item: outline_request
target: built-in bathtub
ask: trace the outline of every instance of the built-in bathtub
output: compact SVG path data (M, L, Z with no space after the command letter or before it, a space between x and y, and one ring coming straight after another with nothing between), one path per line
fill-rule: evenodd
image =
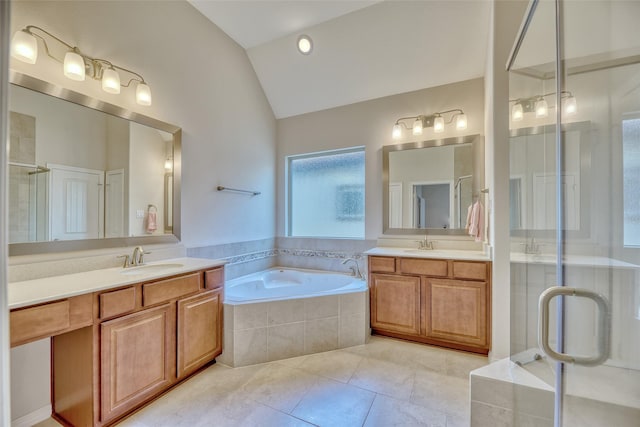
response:
M365 281L340 273L284 268L274 268L228 281L225 285L224 316L224 351L217 361L234 367L266 362L364 344L369 336L368 289Z

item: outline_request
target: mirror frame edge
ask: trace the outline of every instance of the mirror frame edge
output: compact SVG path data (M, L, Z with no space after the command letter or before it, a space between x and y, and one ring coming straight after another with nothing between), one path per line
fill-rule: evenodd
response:
M392 152L423 148L430 148L442 146L479 142L482 146L481 154L484 153L484 140L481 134L472 134L463 136L403 143L398 144L386 145L382 147L382 183L383 235L423 235L426 233L431 236L468 236L466 229L451 229L429 228L422 229L414 228L389 228L389 154ZM484 187L484 167L481 174L481 180L477 185L474 181L474 187L480 189ZM482 162L484 166L484 156Z
M112 248L142 245L179 243L181 239L181 151L182 131L180 127L158 120L88 96L9 69L9 83L66 101L96 110L130 121L170 133L173 137L173 160L174 164L173 173L173 233L164 235L123 237L96 239L16 243L8 244L9 250L9 256L16 256Z

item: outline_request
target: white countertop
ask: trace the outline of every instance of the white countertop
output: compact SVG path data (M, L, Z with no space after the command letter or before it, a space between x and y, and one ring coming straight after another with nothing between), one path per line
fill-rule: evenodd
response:
M148 263L143 266L124 269L120 267L96 270L71 274L10 283L8 285L8 295L9 309L13 309L42 303L127 285L208 268L224 265L225 261L212 259L192 258L185 257L169 259Z
M638 265L615 259L603 257L584 255L570 255L563 255L563 264L569 266L577 266L615 268L624 268L635 269L640 268ZM551 265L556 263L556 258L555 254L527 254L516 252L511 252L510 259L512 263L529 264L547 264Z
M486 261L491 261L490 257L485 253L481 251L452 249L445 249L441 250L437 249L431 250L422 250L414 248L392 247L375 247L363 253L367 255L382 256L394 256L414 258L429 258L448 259L463 260Z

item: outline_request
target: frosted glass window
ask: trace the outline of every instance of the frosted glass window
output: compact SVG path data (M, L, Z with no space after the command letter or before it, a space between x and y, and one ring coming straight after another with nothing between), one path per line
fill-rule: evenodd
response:
M288 157L289 189L289 236L352 238L364 238L365 163L364 146L352 149L319 153L308 155Z
M623 183L624 205L624 246L631 246L640 247L640 187L638 184L640 181L640 118L633 118L635 119L623 120Z

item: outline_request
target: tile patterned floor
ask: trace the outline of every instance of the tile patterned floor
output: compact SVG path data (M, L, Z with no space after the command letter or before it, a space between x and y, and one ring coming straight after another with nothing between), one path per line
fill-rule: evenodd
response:
M457 427L469 425L469 372L488 363L486 357L380 337L372 337L368 344L344 349L240 368L232 368L219 364L214 365L177 387L151 404L119 423L118 427L197 426L333 426L422 426ZM42 422L38 427L52 426Z

